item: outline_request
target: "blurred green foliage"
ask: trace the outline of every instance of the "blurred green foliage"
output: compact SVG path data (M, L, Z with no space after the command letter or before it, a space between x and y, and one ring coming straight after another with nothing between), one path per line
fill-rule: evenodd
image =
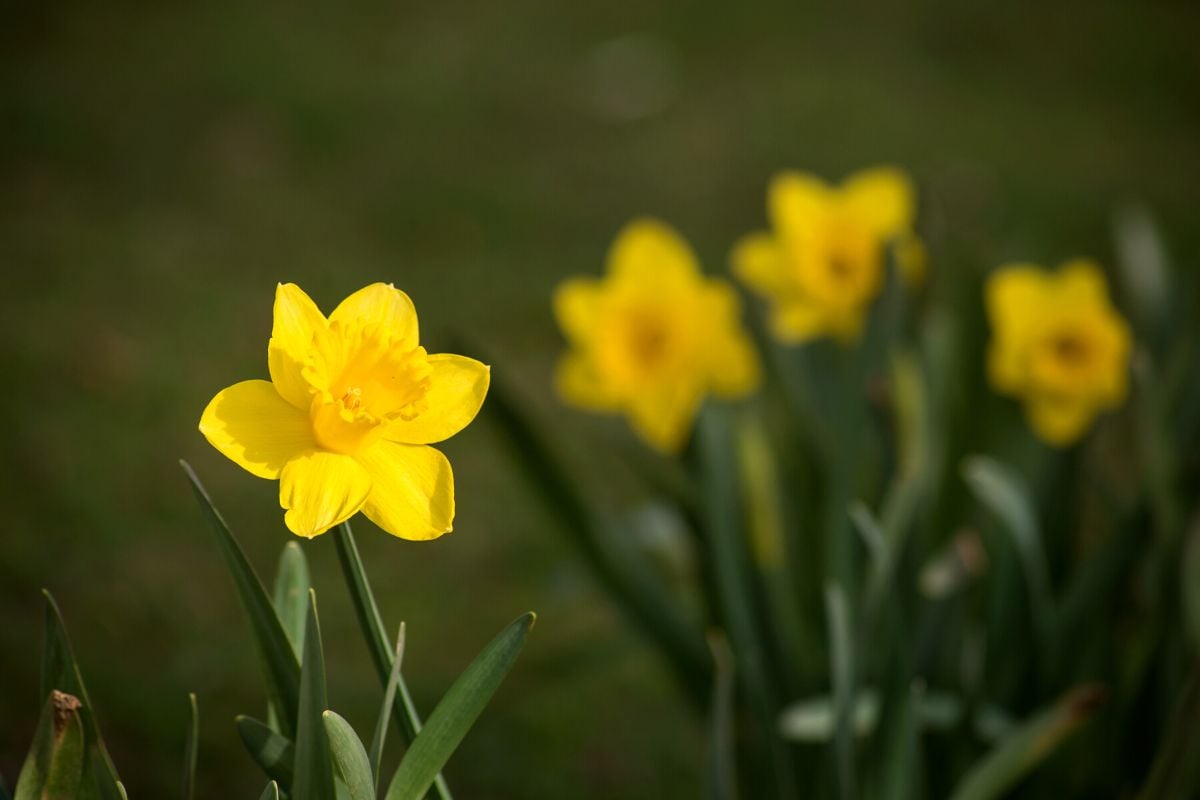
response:
M1115 204L1141 198L1168 234L1180 297L1196 297L1200 195L1198 10L1181 4L1075 3L1040 9L927 2L914 7L805 10L793 5L450 3L420 8L378 3L356 9L215 3L201 5L29 5L11 12L0 32L0 217L2 415L8 437L0 467L5 523L0 559L0 773L14 777L41 710L36 657L41 624L39 587L51 587L62 606L112 753L134 798L175 792L192 690L201 698L198 795L219 786L257 793L262 782L234 734L233 715L261 698L252 640L175 460L186 456L202 474L264 574L286 539L272 483L251 480L208 448L194 428L205 401L235 378L264 374L273 284L296 280L324 307L370 280L393 280L416 300L433 351L455 331L484 344L550 426L599 497L629 509L638 493L613 456L585 449L592 433L637 451L620 424L559 411L549 392L550 363L559 346L547 308L550 289L564 275L597 270L613 231L638 212L664 216L691 239L709 271L724 271L728 244L761 224L763 182L778 167L795 166L838 177L863 164L892 161L911 169L922 189L922 222L938 271L964 276L959 304L977 304L978 275L1010 257L1055 262L1083 252L1113 265L1110 223ZM450 775L460 797L556 797L570 784L578 797L696 797L707 733L646 644L630 631L528 494L485 427L477 425L448 445L460 492L455 534L427 546L394 542L363 524L358 538L386 619L408 621L414 700L426 711L487 638L522 608L540 609L539 633L456 758L472 767ZM379 690L339 581L333 540L306 548L320 595L331 704L364 731L376 714ZM983 425L954 433L963 449L988 437ZM1183 317L1172 336L1198 338L1195 313ZM1119 450L1099 460L1121 476ZM997 400L987 414L1017 414Z

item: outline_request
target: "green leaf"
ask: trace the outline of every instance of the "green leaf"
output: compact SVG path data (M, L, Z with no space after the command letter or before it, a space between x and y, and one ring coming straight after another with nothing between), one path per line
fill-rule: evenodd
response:
M100 800L125 800L125 792L119 781L117 772L108 754L98 727L94 709L76 662L63 619L56 602L48 590L42 590L46 603L44 619L44 644L41 677L42 694L47 697L55 689L77 697L83 703L79 713L84 731L88 754L85 764L94 774Z
M186 800L192 800L195 796L195 778L198 754L199 721L197 699L195 693L189 693L190 717L190 724L185 746L183 785L182 797Z
M323 650L317 611L315 593L310 588L308 615L301 675L295 759L293 767L294 779L290 793L292 800L329 800L334 794L329 744L322 715L328 705Z
M86 753L86 738L81 717L82 704L76 696L52 690L44 705L31 750L27 756L17 781L15 800L75 800L83 781Z
M711 800L731 800L737 797L737 782L734 719L734 688L734 659L726 638L718 632L711 632L708 637L709 645L713 655L715 670L710 727L706 795Z
M776 734L780 694L769 677L762 622L754 605L758 594L751 569L744 524L746 505L741 494L730 409L710 404L702 411L696 435L697 472L702 492L702 529L716 589L716 601L735 656L740 684L744 688L770 760L771 774L769 778L778 796L786 798L795 796L795 769L786 746Z
M227 525L215 507L195 473L186 462L180 461L181 465L210 524L234 581L241 602L247 614L265 671L270 701L281 713L280 722L284 734L295 732L299 695L300 671L295 653L289 640L259 578Z
M370 748L370 758L371 773L374 777L374 787L377 793L380 782L381 764L383 750L390 718L393 712L394 702L402 665L406 638L406 623L401 622L398 634L392 669L385 692L384 699L378 717Z
M337 527L334 535L341 567L362 632L380 680L385 686L390 683L395 664L388 637L349 523L345 522ZM400 703L393 705L393 713L407 744L411 745L422 728L422 723L402 675L398 671L396 682ZM439 800L451 800L452 796L443 776L438 775L434 782L434 792Z
M519 410L520 401L510 394L494 368L488 398L482 413L492 420L508 444L514 461L551 514L558 520L561 531L576 549L601 586L636 626L652 640L666 657L692 701L700 708L706 703L712 680L712 665L701 632L687 620L675 598L665 590L645 560L609 535L597 515L591 511L583 494L526 413Z
M966 459L963 465L964 478L976 497L993 511L1011 535L1022 561L1030 595L1030 604L1036 628L1044 638L1052 619L1053 609L1050 591L1049 575L1039 525L1029 493L1017 474L997 461L986 456L974 456Z
M1194 798L1200 795L1200 661L1193 668L1162 738L1146 784L1139 795L1137 800L1174 800L1178 798Z
M245 716L238 716L235 721L239 735L249 754L265 773L285 790L289 790L293 782L293 765L295 761L295 746L290 740L273 730L266 724L256 719Z
M855 796L853 713L854 707L854 675L853 650L849 610L844 591L839 585L831 583L825 587L826 614L830 641L830 666L834 703L834 752L841 798L851 798Z
M393 777L386 795L387 800L420 800L474 723L514 663L536 618L535 614L529 612L517 618L489 643L452 685L430 716L424 728L412 744Z
M952 795L952 800L989 800L1003 796L1027 774L1046 759L1058 746L1094 715L1104 701L1106 691L1098 684L1087 684L1074 688L1052 706L1010 733L965 775Z
M326 710L323 715L323 720L333 764L335 780L340 780L345 786L346 792L350 800L375 800L375 786L371 765L362 743L350 725L343 718L332 711Z
M302 656L308 604L308 593L311 588L309 567L302 549L298 543L293 541L286 544L280 555L274 582L272 599L274 607L284 630L287 635L297 659Z
M280 793L278 785L272 780L267 786L260 797L260 800L280 800Z

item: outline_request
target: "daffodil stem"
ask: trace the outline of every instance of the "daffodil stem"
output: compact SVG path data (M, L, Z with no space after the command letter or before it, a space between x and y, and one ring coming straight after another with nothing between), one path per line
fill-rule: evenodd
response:
M337 527L334 534L339 560L361 628L377 672L384 687L388 684L393 668L393 654L384 624L368 580L350 525L347 521ZM397 687L400 702L393 705L393 714L407 744L411 744L422 727L422 722L402 675L398 676ZM439 800L452 800L452 795L443 776L439 773L431 790Z

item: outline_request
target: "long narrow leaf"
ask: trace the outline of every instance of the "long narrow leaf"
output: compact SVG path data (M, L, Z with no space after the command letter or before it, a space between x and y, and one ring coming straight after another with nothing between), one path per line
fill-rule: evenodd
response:
M296 541L286 543L281 553L274 581L272 600L281 624L290 641L297 660L302 656L308 605L308 593L311 588L311 582L308 564L302 549Z
M737 797L737 778L734 739L734 660L727 639L718 633L711 633L708 638L715 668L709 740L709 752L706 787L706 797L712 800L732 800Z
M787 746L775 733L780 709L779 692L769 676L763 626L754 604L757 591L753 581L744 527L745 507L739 489L732 425L728 409L711 406L702 411L697 433L698 474L703 496L703 530L716 586L717 602L735 655L740 685L744 688L770 760L769 780L780 798L796 796L795 773Z
M182 797L186 800L195 800L195 785L198 754L199 720L197 698L194 693L189 693L190 721L187 737L185 742L183 784Z
M1173 800L1177 798L1193 798L1200 795L1200 662L1197 662L1180 697L1168 727L1160 741L1159 748L1146 784L1137 800Z
M44 705L32 746L19 775L15 792L16 800L64 800L77 797L84 776L86 752L86 739L80 713L81 703L75 696L52 690Z
M378 717L369 752L369 757L375 791L379 788L382 756L389 720L392 714L396 692L400 677L406 639L406 623L401 622L398 634L392 670L385 690L384 699Z
M356 733L346 720L332 711L326 710L323 715L323 721L331 752L335 780L341 782L350 800L375 800L375 787L370 764L367 753Z
M386 800L420 800L474 723L514 663L536 618L530 611L516 619L491 641L450 687L405 755L390 784L386 796Z
M390 681L395 663L384 624L366 574L349 522L345 522L336 528L335 539L340 564L362 632L380 680L386 686ZM393 713L407 744L411 745L422 728L421 720L402 674L398 673L396 682L400 703L393 705ZM444 777L439 774L434 781L434 792L438 800L452 800L452 795Z
M100 733L93 706L77 664L60 610L50 592L43 589L43 595L46 601L44 620L44 644L41 675L42 696L47 698L54 689L77 697L82 703L80 715L88 750L88 757L101 800L124 800L125 793Z
M334 796L334 790L329 745L322 714L328 706L324 660L315 595L310 588L308 617L306 626L304 652L301 671L295 759L293 767L294 779L290 793L292 800L328 800Z
M261 582L240 546L191 467L182 460L181 465L206 516L216 537L218 545L232 575L239 597L248 617L265 671L271 701L281 713L280 722L284 733L289 735L296 730L296 718L299 694L300 672L295 653Z
M280 793L278 785L273 781L271 781L260 796L260 800L280 800Z
M245 716L238 716L235 722L240 737L249 754L269 778L276 780L284 791L289 790L293 782L293 765L295 761L295 746L290 740L273 730L266 724L256 719Z
M1044 635L1053 615L1048 569L1037 518L1028 492L1017 475L994 459L982 456L973 456L964 461L963 472L966 482L981 502L985 503L1002 521L1012 537L1022 561L1030 594L1030 604L1039 633Z
M854 749L854 739L852 714L854 707L854 670L851 628L848 604L843 589L834 583L825 587L826 610L830 644L830 665L834 702L834 751L841 797L845 800L849 800L856 795L856 787L853 757Z
M1106 691L1098 685L1090 684L1075 688L1051 707L1012 732L968 772L952 795L952 800L991 800L1005 795L1020 780L1043 761L1065 740L1094 715L1104 701Z
M667 658L692 702L701 707L707 702L712 676L711 661L700 631L689 623L673 597L665 591L645 562L611 540L598 518L589 508L579 488L526 414L518 410L518 404L494 370L485 411L509 444L513 458L573 546L577 549L597 580L635 625L653 641Z

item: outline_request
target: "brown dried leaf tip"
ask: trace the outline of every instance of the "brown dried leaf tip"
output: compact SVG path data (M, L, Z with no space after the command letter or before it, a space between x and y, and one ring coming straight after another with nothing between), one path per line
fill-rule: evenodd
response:
M75 696L52 689L51 699L54 709L54 732L56 737L60 736L63 730L72 718L78 713L82 706L80 700Z

